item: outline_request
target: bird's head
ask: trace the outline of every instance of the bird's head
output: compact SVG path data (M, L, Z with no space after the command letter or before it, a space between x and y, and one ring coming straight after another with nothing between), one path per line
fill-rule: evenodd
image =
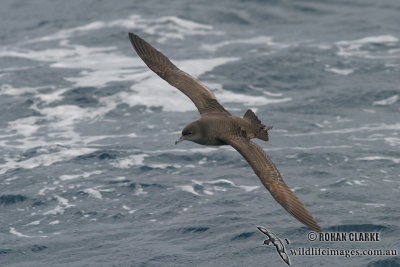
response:
M200 123L196 121L186 126L182 131L182 136L174 143L177 144L185 140L186 140L198 143L200 141L201 137L201 130Z

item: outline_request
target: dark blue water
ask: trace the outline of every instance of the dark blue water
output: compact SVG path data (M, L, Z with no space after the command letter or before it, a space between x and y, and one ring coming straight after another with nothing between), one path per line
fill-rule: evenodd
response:
M377 1L168 1L22 1L2 0L0 13L0 266L285 266L273 247L263 246L264 236L255 227L261 225L292 243L285 248L316 247L336 249L398 249L400 209L398 202L400 190L400 104L400 4L397 0ZM231 148L203 147L190 142L174 145L185 125L198 118L199 114L188 98L150 71L132 49L127 35L128 31L135 32L169 56L180 68L197 77L213 90L220 102L233 114L241 116L251 107L263 123L274 126L268 143L256 141L276 164L286 182L306 205L325 231L354 232L380 232L381 242L311 242L306 239L309 230L276 203L241 156ZM400 266L399 256L290 256L293 266Z

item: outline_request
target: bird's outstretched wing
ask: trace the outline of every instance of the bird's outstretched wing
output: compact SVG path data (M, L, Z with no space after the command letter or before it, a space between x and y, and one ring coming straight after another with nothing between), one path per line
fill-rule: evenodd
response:
M217 100L212 92L207 87L191 76L178 68L164 55L138 36L132 33L129 33L129 37L132 44L137 53L142 59L148 67L163 79L181 91L190 98L197 108L201 115L208 113L223 113L230 114Z
M234 137L232 138L227 138L223 140L237 150L246 160L251 166L256 174L260 179L262 183L269 191L276 201L286 209L289 213L300 221L314 230L319 232L323 232L321 228L313 217L304 205L289 188L285 183L277 169L269 158L259 146L247 139L239 137Z

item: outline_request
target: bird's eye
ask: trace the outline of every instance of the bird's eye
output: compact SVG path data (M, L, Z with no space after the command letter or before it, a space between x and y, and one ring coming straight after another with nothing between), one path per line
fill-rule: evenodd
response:
M183 131L182 133L184 136L192 134L191 131Z

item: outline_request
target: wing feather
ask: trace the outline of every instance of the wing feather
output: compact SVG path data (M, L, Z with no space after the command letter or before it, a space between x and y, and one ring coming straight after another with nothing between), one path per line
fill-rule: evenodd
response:
M142 59L148 67L163 79L178 89L191 99L199 111L201 115L208 113L216 113L220 112L230 114L217 100L214 95L206 86L185 72L176 67L169 59L160 52L138 36L132 33L129 33L129 37L132 44L137 53Z
M246 160L250 164L254 171L260 179L262 183L269 191L276 201L288 211L293 216L301 222L316 231L322 232L322 229L305 206L290 189L285 183L276 167L262 149L254 143L249 140L242 138L230 138L224 142L226 142L236 149Z

